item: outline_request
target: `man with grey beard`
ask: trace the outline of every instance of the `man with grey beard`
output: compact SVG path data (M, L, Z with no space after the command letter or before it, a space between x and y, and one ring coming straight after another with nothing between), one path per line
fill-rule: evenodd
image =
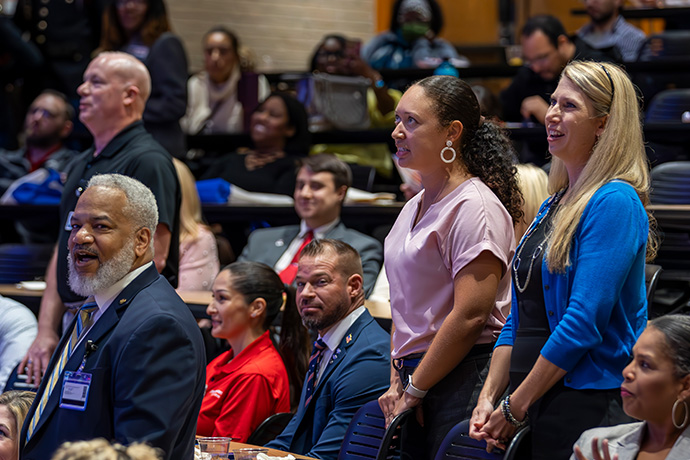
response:
M100 437L126 444L138 441L163 449L165 459L192 458L196 424L205 385L205 357L202 337L190 311L165 278L158 273L154 264L153 235L158 223L158 211L153 193L139 181L123 175L107 174L92 177L77 203L70 220L71 230L68 242L68 268L70 289L88 298L58 344L22 430L20 459L48 459L62 442Z

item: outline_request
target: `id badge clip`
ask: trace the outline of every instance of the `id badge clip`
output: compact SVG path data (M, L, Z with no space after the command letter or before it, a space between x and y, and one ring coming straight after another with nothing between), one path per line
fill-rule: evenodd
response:
M69 371L65 371L64 376L60 401L60 408L83 411L86 409L92 377L90 373L83 372L87 358L90 353L98 348L91 340L86 342L86 350L81 364L79 368L76 372Z

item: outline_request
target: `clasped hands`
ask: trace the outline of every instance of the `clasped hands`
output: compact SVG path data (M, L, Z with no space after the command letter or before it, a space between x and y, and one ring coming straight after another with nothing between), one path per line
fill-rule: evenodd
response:
M500 408L494 410L493 404L488 400L481 397L473 411L469 426L469 435L474 439L487 441L487 451L491 452L496 448L505 449L516 432L516 428L507 421L502 413ZM524 418L525 414L515 414L516 417Z

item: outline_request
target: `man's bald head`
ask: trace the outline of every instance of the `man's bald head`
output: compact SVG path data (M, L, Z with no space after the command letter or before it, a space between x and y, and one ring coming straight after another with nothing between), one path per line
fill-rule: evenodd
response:
M142 119L145 106L151 90L151 80L147 69L144 64L131 55L120 52L104 52L95 57L89 64L84 74L84 81L77 91L80 96L79 117L93 135L97 145L108 141L123 128L134 122Z
M113 51L100 53L94 60L98 59L102 59L103 64L117 77L126 84L136 86L139 90L140 97L145 105L150 95L151 89L151 79L147 68L140 60L129 54L122 52Z

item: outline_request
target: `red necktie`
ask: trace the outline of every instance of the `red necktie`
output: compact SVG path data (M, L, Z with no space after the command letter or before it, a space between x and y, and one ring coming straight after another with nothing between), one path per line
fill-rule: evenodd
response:
M289 265L279 273L280 279L286 284L292 284L296 276L298 263L297 263L300 255L305 246L311 242L313 238L313 231L309 230L304 236L304 240Z

